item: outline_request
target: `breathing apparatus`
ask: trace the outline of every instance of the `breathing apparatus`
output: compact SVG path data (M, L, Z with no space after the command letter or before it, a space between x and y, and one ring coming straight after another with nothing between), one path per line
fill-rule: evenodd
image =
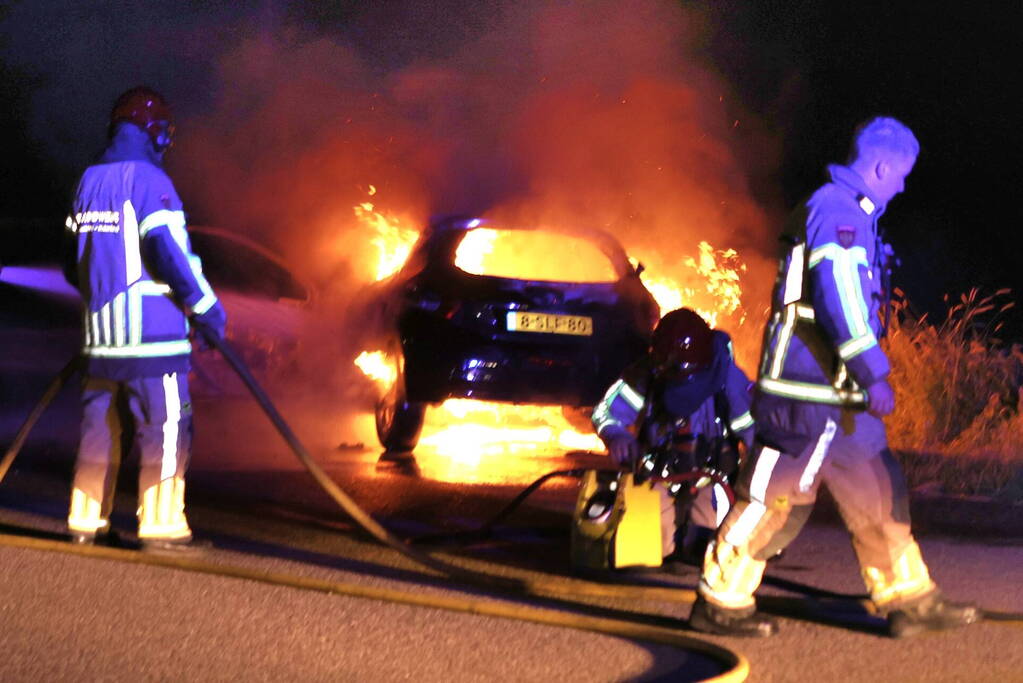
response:
M651 367L637 434L642 453L628 471L588 471L584 475L576 505L572 534L572 566L581 571L661 566L664 552L661 528L661 514L663 505L676 505L677 509L688 509L701 488L714 483L722 483L729 498L732 494L727 478L738 464L737 443L723 418L724 437L709 438L693 433L689 417L713 394L716 415L728 417L728 409L716 356L713 332L700 316L686 308L667 313L654 330L649 357Z

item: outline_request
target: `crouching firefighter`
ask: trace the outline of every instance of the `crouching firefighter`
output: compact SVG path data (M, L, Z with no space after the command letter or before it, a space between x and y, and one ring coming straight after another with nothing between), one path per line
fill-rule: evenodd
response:
M784 232L782 255L764 342L753 413L757 423L756 445L750 458L742 465L736 487L736 502L708 548L689 624L696 630L726 635L767 636L777 631L775 621L755 611L754 592L761 582L766 559L793 540L809 516L821 483L827 486L852 537L863 579L878 613L887 617L890 634L896 637L971 623L979 618L976 608L945 602L931 578L911 532L906 486L900 467L888 449L882 417L894 410L894 393L888 382L889 363L878 341L884 330L879 312L890 296L881 285L886 267L877 222L890 200L901 191L919 152L918 140L906 126L891 118L875 118L856 130L848 165L829 166L830 179L794 212Z
M608 566L614 568L639 565L658 566L664 557L697 565L710 538L730 507L730 482L739 465L740 443L752 444L753 420L750 413L750 381L734 362L730 339L725 332L712 330L700 316L687 308L667 313L655 327L649 353L626 369L593 411L593 422L613 461L626 471L619 475L591 472L581 492L577 513L577 531L603 532L610 543ZM610 505L602 515L601 496ZM617 505L611 503L611 494L615 494ZM594 525L603 520L605 529Z
M169 107L159 94L141 86L125 92L116 101L110 118L109 144L97 162L86 169L78 184L66 232L66 278L79 289L83 300L84 362L81 433L67 525L75 542L91 543L108 533L124 434L132 434L139 457L138 537L144 548L173 548L186 546L193 538L184 512L184 477L190 454L192 407L186 378L190 368L189 316L222 338L227 317L202 272L200 261L191 251L181 200L161 165L173 131Z

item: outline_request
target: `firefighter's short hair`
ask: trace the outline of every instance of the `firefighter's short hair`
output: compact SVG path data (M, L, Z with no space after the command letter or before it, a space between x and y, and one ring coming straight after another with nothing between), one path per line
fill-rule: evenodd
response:
M860 159L871 159L879 157L910 157L915 158L919 155L920 147L918 140L908 126L894 118L880 115L859 125L854 132L850 157L850 162Z

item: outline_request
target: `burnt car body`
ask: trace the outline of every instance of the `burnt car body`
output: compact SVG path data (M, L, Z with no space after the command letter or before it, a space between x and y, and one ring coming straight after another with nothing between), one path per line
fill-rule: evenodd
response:
M411 450L417 442L426 404L454 398L573 407L592 407L627 365L645 352L658 315L658 306L639 278L642 266L633 267L621 245L608 233L590 228L553 231L578 238L598 248L610 265L614 277L605 282L570 282L522 279L474 274L457 267L455 255L461 242L475 229L491 227L479 219L459 217L435 221L423 232L402 269L384 284L379 300L384 328L384 345L397 379L389 392L378 401L376 412L378 437L387 450ZM572 259L572 254L550 254L551 259Z

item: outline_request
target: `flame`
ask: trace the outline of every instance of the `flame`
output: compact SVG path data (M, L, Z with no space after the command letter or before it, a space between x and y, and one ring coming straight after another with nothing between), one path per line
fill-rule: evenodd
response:
M618 280L612 262L590 241L578 236L553 231L477 228L468 233L461 241L456 252L455 265L463 271L474 274L527 280L596 283L610 283ZM564 255L570 258L552 258L552 255Z
M485 229L475 229L465 236L460 243L456 251L455 264L459 269L472 274L483 274L486 270L486 262L493 251L498 234L495 230Z
M568 451L603 451L604 446L595 433L580 433L569 425L560 407L493 403L466 399L449 399L439 406L428 409L416 460L424 474L433 478L465 482L477 482L485 479L506 482L529 482L551 466L545 460L538 469L532 460L561 455Z
M364 225L373 231L373 236L370 240L371 245L376 248L378 256L373 276L376 281L382 280L396 273L406 261L420 233L416 230L405 227L397 217L378 211L372 202L363 202L353 207L356 218ZM377 191L376 186L370 185L368 195L375 195Z
M717 327L723 316L733 318L735 325L740 325L745 321L746 313L742 305L741 274L746 272L747 267L734 249L716 249L705 240L698 244L699 254L697 258L687 257L682 262L682 268L647 269L641 275L642 282L658 303L661 315L681 307L691 308L704 318L711 327ZM650 262L659 263L664 260L653 254ZM675 278L662 273L672 270L679 274Z
M578 431L568 423L560 407L502 404L463 399L450 399L428 410L417 459L425 475L451 481L479 481L490 464L507 476L531 456L538 457L570 451L603 451L603 445L595 433ZM698 254L675 262L673 267L657 253L648 262L660 267L645 270L640 277L664 313L685 306L697 311L714 328L724 315L740 326L745 319L740 280L747 267L734 249L718 249L701 240ZM582 269L606 268L609 262L599 250L548 251L537 258L504 243L505 232L482 228L471 231L456 250L455 265L466 272L537 279L521 272L524 267L533 274L537 261L558 261L554 279L586 281ZM353 207L357 218L372 230L371 244L378 250L374 279L381 280L397 272L406 260L419 232L403 226L395 216L383 213L368 201ZM381 351L366 350L354 362L384 392L392 386L396 378L395 364ZM571 253L571 259L544 259L548 253ZM371 196L377 192L375 186L369 185Z
M685 263L706 279L706 291L717 303L717 309L727 314L741 313L739 325L745 320L745 314L741 306L741 298L740 273L746 273L747 265L742 262L734 249L716 250L706 241L699 242L700 255L698 261L690 258Z
M383 351L363 351L354 361L355 365L368 377L376 383L382 392L389 390L396 380L397 372L393 364L388 362L386 355Z
M672 278L666 277L655 277L645 272L641 274L641 279L644 285L654 298L658 305L661 315L668 312L682 307L693 298L694 291L690 288L685 288ZM709 324L714 325L708 321Z

